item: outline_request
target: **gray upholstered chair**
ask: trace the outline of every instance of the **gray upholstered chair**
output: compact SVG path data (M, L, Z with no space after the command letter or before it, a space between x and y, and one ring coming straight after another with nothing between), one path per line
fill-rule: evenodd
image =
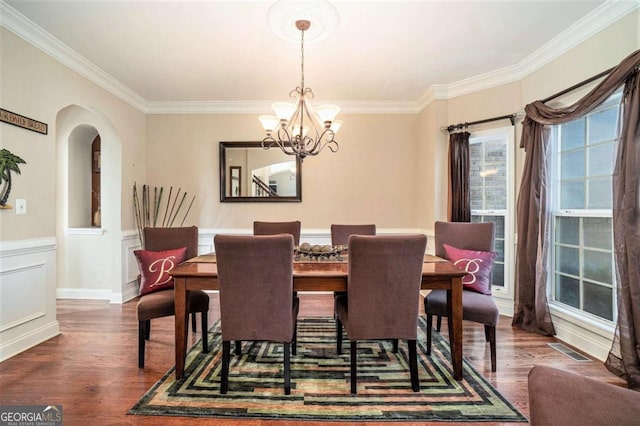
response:
M546 366L535 366L529 371L528 380L530 422L531 426L635 426L640 424L640 392Z
M298 246L300 243L301 225L301 221L281 222L270 222L254 221L253 226L253 231L254 235L266 235L287 234L291 234L294 238L294 245Z
M217 260L220 297L221 330L223 345L220 393L227 393L228 383L230 352L230 341L234 340L238 342L245 340L282 342L284 346L284 380L285 394L290 394L290 348L292 343L294 356L297 318L299 299L293 297L293 237L289 235L257 236L240 236L216 235L214 241Z
M336 297L336 315L337 352L342 353L342 326L350 339L351 393L357 393L357 340L377 340L400 339L407 340L409 352L409 362L412 388L415 392L419 391L416 345L419 310L419 295L422 278L422 270L427 239L425 235L368 236L352 235L349 239L349 260L348 295Z
M490 252L494 250L495 232L493 222L474 223L462 222L445 222L437 221L435 225L435 255L446 259L446 253L443 245L446 244L460 249ZM490 343L491 361L491 370L496 372L496 328L499 316L497 305L491 296L463 289L463 320L484 324L486 340ZM441 317L448 317L447 290L433 290L425 298L424 303L427 320L427 353L430 354L432 333L433 315L438 316L437 330L440 331ZM450 326L448 335L451 336Z
M139 368L144 368L145 350L145 341L150 339L151 319L175 315L174 300L174 289L169 289L142 295L137 304L137 317L139 324L139 355ZM190 227L162 228L144 228L144 234L145 250L154 251L161 251L183 247L187 248L186 259L197 256L198 244L198 229L195 225ZM194 333L196 329L196 312L201 313L202 338L203 352L208 352L208 340L207 342L209 298L205 292L200 290L190 291L190 311L192 318L192 326Z
M342 245L347 245L348 243L349 236L354 235L376 235L376 224L357 224L353 225L335 224L331 224L331 237L333 246Z

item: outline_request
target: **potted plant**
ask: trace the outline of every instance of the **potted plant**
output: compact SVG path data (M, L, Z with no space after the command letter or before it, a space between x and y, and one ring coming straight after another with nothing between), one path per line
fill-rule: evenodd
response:
M11 190L11 173L14 172L20 174L19 164L27 164L24 160L6 149L0 149L0 208L12 208L6 204Z

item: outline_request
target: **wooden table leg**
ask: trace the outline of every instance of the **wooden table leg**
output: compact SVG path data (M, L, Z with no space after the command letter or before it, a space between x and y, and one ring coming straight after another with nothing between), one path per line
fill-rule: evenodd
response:
M175 332L175 372L177 380L181 379L184 374L188 329L187 330L189 312L188 301L189 301L185 278L175 278L174 283Z
M451 311L449 317L451 321L450 334L450 339L452 362L454 377L457 381L462 379L462 341L463 337L462 326L463 321L462 316L463 311L462 306L462 279L458 277L456 278L451 278L451 302L450 300Z

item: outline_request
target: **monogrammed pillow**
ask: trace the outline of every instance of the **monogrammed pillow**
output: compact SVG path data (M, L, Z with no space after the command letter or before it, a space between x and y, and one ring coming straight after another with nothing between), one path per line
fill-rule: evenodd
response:
M491 274L494 260L498 253L461 249L443 244L447 259L459 268L469 273L462 278L463 285L465 289L488 295L491 295Z
M174 288L174 280L168 273L186 259L187 247L180 247L182 248L160 251L135 250L134 254L137 260L141 277L139 292L140 296L157 291Z

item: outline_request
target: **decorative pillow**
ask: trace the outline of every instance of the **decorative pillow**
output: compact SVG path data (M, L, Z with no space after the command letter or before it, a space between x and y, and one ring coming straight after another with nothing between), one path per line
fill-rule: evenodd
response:
M135 250L134 254L137 260L141 277L139 292L140 296L162 290L174 288L174 279L168 273L186 259L187 247L180 247L182 248L160 251Z
M447 257L455 266L469 273L462 278L462 282L465 289L488 295L491 295L491 274L494 260L497 255L497 252L489 252L461 249L444 244L443 245Z

